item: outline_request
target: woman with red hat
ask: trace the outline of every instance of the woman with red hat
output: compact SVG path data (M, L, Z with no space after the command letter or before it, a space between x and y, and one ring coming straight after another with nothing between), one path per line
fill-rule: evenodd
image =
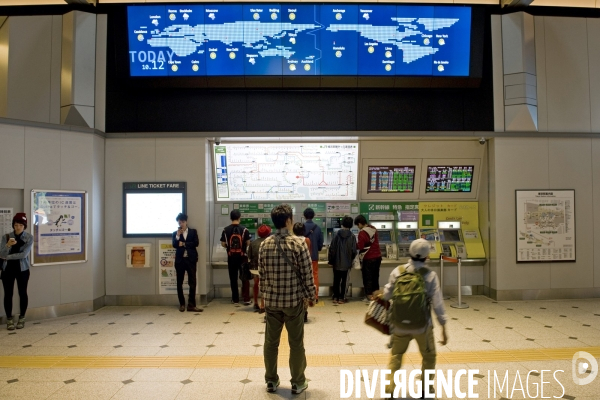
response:
M263 224L258 228L257 232L259 237L253 241L251 243L248 249L248 258L251 264L251 269L257 271L258 269L258 258L260 246L265 239L271 234L271 228L267 225ZM254 285L253 289L254 303L254 312L265 313L264 305L264 301L262 301L260 307L258 303L259 281L260 281L259 277L256 273L254 276Z
M17 213L12 219L13 232L3 235L0 241L0 259L2 259L2 273L1 277L4 290L4 304L7 320L7 330L15 330L15 325L12 310L12 301L14 289L14 284L16 279L20 302L20 314L16 325L16 329L20 329L24 328L25 320L25 314L27 309L28 303L27 287L30 274L29 254L33 243L33 236L24 230L27 228L27 217L25 213Z

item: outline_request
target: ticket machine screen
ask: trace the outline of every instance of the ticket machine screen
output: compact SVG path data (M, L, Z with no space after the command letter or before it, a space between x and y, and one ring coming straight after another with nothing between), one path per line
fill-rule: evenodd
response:
M417 239L417 234L416 230L400 230L399 233L399 243L409 243Z
M460 235L458 230L446 230L442 231L443 241L454 242L460 242L461 240Z
M391 231L385 230L381 230L379 231L378 232L378 237L380 242L392 242Z

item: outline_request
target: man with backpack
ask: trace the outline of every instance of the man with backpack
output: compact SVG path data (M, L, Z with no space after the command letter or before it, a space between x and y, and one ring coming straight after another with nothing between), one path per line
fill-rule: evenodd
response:
M239 299L238 278L243 264L248 260L246 252L247 247L250 243L250 233L244 226L240 224L241 214L238 209L233 209L230 214L230 218L232 222L229 226L225 227L220 238L221 244L227 250L228 260L228 268L230 283L232 294L232 303L236 305L239 304ZM242 294L244 305L251 305L250 299L249 280L242 279Z
M402 358L412 339L416 339L422 358L422 373L423 393L425 393L425 370L435 370L436 354L431 313L432 307L442 328L442 339L439 343L444 346L448 341L446 326L447 320L438 278L436 273L425 267L425 263L430 253L430 243L424 239L417 239L411 243L409 250L410 258L408 263L394 269L390 275L389 281L386 285L382 296L385 300L392 301L389 311L392 325L391 356L388 368L394 373L401 368ZM393 379L386 388L386 393L393 394L395 387ZM433 394L433 384L428 391Z

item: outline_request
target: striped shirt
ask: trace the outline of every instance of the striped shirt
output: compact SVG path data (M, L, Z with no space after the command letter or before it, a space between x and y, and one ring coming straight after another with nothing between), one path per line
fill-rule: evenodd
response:
M264 240L259 249L259 256L258 267L260 278L260 290L263 296L266 307L288 308L295 307L305 298L314 301L316 289L313 281L312 262L309 250L303 237L294 236L286 229L278 229L275 234ZM292 267L286 261L277 248L276 239L280 240L281 247L291 262L295 264L304 280L304 286L309 290L307 294Z

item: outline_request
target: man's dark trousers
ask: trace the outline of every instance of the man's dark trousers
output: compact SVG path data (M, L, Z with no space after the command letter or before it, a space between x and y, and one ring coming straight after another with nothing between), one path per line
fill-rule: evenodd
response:
M182 257L180 261L176 261L175 266L177 282L177 292L180 305L185 306L185 299L182 286L183 284L185 274L187 271L188 277L189 292L188 307L196 305L195 295L196 293L196 284L197 264L188 257Z

